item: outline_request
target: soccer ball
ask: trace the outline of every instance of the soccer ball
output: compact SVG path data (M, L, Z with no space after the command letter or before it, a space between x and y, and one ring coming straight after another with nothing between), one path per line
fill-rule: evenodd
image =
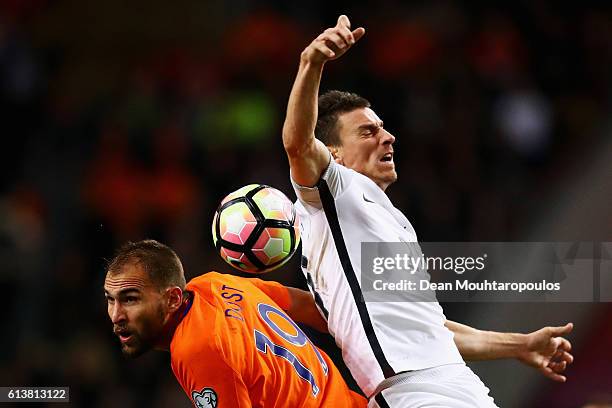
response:
M289 260L298 246L300 237L299 224L293 204L283 193L276 189L265 185L253 184L241 188L225 197L220 204L214 216L212 230L214 245L224 261L242 271L252 273L260 273L267 272L279 267Z

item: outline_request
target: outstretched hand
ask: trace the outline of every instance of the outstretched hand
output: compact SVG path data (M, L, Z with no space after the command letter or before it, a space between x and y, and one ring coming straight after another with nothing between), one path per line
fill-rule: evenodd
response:
M346 15L342 15L338 18L336 26L327 29L311 42L308 46L302 53L302 60L307 62L321 64L339 58L365 34L365 29L361 27L351 31L351 24L349 19Z
M569 323L564 326L556 327L546 327L526 335L527 339L525 349L519 353L518 359L526 364L536 368L547 377L555 381L566 382L566 377L562 374L569 364L573 363L573 357L570 353L571 349L571 344L566 338L560 337L571 332L573 328L573 324Z

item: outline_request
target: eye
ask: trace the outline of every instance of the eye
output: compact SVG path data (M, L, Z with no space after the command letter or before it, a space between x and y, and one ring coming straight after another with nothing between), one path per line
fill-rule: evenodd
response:
M133 304L137 302L139 299L137 297L133 296L129 296L125 298L125 303L129 305L129 304Z
M108 304L113 304L114 302L114 298L108 296L107 295L106 300Z
M377 134L380 128L372 126L372 127L363 128L361 132L361 135L365 137L368 137L373 136Z

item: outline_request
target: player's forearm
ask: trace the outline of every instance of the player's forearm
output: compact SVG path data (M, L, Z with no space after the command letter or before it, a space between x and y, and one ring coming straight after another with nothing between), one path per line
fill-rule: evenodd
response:
M516 358L526 345L526 338L524 334L512 333L506 333L480 330L455 322L447 320L445 325L454 333L454 340L463 358L468 361L487 360L509 358Z
M289 97L286 117L283 128L283 143L287 153L291 156L299 156L304 150L313 149L315 144L314 135L318 111L317 105L319 88L323 67L323 63L313 63L302 57L298 73Z

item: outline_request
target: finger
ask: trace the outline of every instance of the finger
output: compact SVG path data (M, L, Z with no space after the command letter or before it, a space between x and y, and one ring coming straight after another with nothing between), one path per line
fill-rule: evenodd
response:
M566 352L559 348L558 347L550 358L553 362L554 361L558 362L563 360L563 353L565 353Z
M557 351L559 350L570 351L572 346L570 342L566 339L562 337L551 337L547 346L547 349L551 351Z
M365 33L365 28L361 27L358 28L352 31L352 34L355 42L362 38Z
M322 35L323 39L332 43L337 47L340 49L343 49L351 45L350 42L345 39L341 34L338 29L334 29L332 30L327 31Z
M565 326L549 327L549 333L553 336L561 336L567 334L571 332L573 328L573 323L567 323Z
M551 369L548 366L541 370L544 375L552 380L559 382L565 382L567 378L563 375L556 373Z
M557 361L561 361L563 356L564 351L561 349L557 349L551 357L551 360Z
M337 21L336 27L345 27L349 29L350 29L351 25L349 18L345 15L340 15Z
M549 368L553 370L556 373L562 373L567 367L567 363L564 361L560 362L553 362L549 363Z
M555 354L551 359L549 365L553 364L559 364L563 363L566 365L572 364L574 359L572 355L569 353L561 351L561 352Z
M572 347L570 342L566 339L561 337L560 340L559 348L566 351L570 351Z
M312 44L315 49L326 57L328 58L332 58L336 56L336 54L332 49L328 47L324 41L316 41Z
M569 364L573 363L574 359L573 355L567 352L563 352L559 359L555 359L558 361L560 360L568 363Z
M354 44L355 41L351 30L345 27L341 27L337 29L338 34L342 37L346 44L350 46L350 45Z

